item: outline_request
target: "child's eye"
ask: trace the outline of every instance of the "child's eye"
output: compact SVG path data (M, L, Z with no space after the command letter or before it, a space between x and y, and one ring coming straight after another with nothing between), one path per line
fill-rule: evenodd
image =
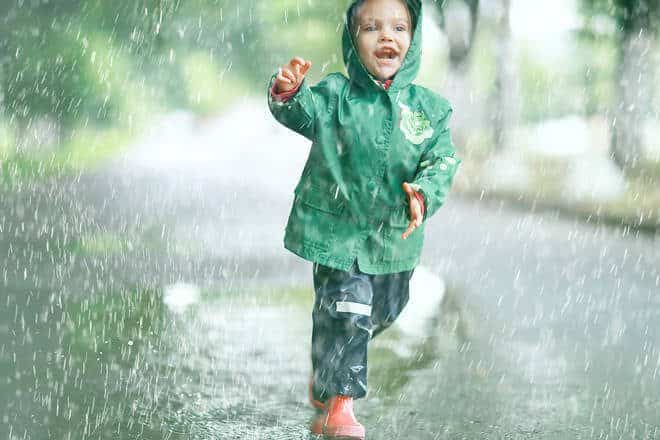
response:
M405 26L401 25L397 26L396 25L396 30L400 32L404 32L408 29Z
M377 28L373 25L366 25L365 27L364 25L364 30L369 31L375 31L376 29Z

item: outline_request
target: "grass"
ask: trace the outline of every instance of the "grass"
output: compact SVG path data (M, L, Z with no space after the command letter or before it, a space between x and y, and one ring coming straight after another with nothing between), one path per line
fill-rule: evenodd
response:
M132 241L126 237L108 232L100 232L94 235L85 236L81 237L77 244L75 251L85 254L98 255L119 255L123 253L132 251L134 246Z
M53 151L24 153L12 151L8 147L0 148L0 184L7 190L17 189L30 183L48 180L69 175L77 175L95 168L121 153L135 136L136 132L119 127L103 129L86 128L78 131L71 140Z

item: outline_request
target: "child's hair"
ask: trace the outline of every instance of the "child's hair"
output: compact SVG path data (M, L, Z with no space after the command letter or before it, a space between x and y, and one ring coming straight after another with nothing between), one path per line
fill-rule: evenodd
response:
M349 21L348 25L352 35L355 36L356 32L356 27L357 25L356 20L359 12L361 8L367 0L357 0L351 8L349 16ZM409 9L406 0L400 0L406 7L406 9ZM411 18L413 18L413 14L409 11ZM414 28L414 23L412 23L412 24Z
M349 22L349 30L350 28L352 33L355 33L355 29L356 21L358 14L359 11L365 2L367 0L357 0L352 7L350 11Z
M348 26L350 30L352 35L356 35L356 25L357 25L356 21L359 11L366 1L367 0L357 0L351 8L349 17L349 21Z

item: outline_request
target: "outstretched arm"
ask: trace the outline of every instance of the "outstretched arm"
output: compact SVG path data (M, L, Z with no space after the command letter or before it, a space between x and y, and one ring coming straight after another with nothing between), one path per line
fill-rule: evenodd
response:
M268 99L270 111L278 121L287 127L303 135L311 140L313 136L314 126L313 122L315 117L314 102L311 91L304 81L305 76L312 63L296 56L287 64L281 67L276 74L272 77L269 86Z

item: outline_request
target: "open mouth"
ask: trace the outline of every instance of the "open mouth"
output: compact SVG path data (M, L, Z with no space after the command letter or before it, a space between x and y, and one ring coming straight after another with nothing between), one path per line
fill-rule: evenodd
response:
M398 55L396 51L392 49L388 48L383 48L385 49L380 49L375 52L375 55L377 59L382 60L391 60L396 59Z

